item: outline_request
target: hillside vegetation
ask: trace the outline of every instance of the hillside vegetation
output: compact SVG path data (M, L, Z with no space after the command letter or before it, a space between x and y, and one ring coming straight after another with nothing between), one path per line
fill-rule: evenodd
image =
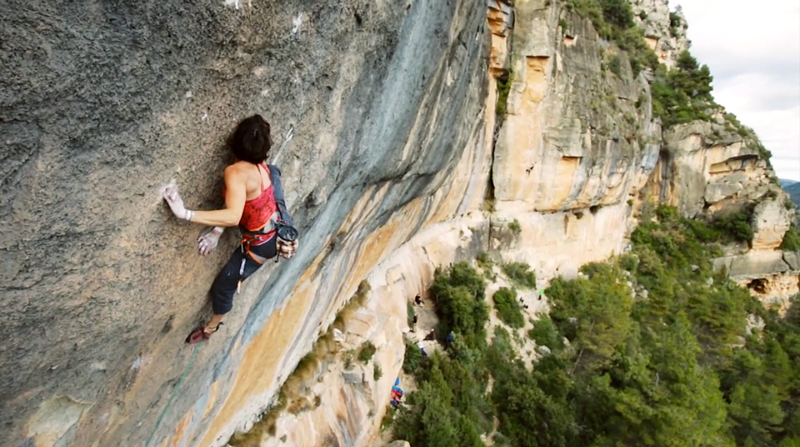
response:
M495 445L527 447L564 446L793 446L800 444L800 313L796 308L781 320L723 274L714 274L709 260L718 250L702 242L709 229L705 224L680 218L675 209L661 206L655 212L658 223L646 221L634 233L632 251L607 263L586 264L577 280L554 279L547 291L552 307L551 315L538 320L530 333L540 345L547 345L551 353L543 356L529 372L512 347L509 333L498 327L489 344L483 330L488 319L480 275L463 262L437 273L433 294L443 325L456 332L456 340L445 354L414 359L413 370L420 388L409 395L408 406L396 413L395 438L409 440L414 447L445 447L484 446L481 435L491 433Z

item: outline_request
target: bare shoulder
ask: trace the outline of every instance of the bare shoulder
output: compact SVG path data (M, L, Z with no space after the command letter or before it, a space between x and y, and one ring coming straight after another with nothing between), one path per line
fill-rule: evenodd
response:
M231 178L239 178L246 177L247 171L244 164L240 162L237 162L226 167L224 171L224 175L226 179Z

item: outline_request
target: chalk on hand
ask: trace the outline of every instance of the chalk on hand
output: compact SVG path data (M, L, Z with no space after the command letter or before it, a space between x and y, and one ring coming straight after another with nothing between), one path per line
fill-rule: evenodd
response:
M158 192L157 198L155 203L156 205L160 203L164 198L164 194L167 189L168 188L177 186L176 180L175 179L171 179L168 184L163 185L159 187Z

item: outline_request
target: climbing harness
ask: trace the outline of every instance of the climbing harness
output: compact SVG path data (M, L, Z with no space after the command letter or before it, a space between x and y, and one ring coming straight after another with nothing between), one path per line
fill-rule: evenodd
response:
M298 231L290 225L284 223L280 218L280 212L277 210L263 228L255 232L250 231L240 228L243 237L240 246L243 255L239 271L240 279L244 274L247 257L249 257L255 262L262 266L268 259L261 256L252 251L251 247L260 245L267 242L273 237L277 237L276 249L279 249L279 243L285 242L290 243L295 241L298 235ZM240 293L242 281L241 278L237 284L237 289L236 293ZM275 262L279 262L279 254L276 252Z
M172 390L168 401L158 418L155 426L148 438L145 444L145 447L149 447L153 437L162 423L163 419L171 405L175 395L175 392L179 389L195 359L198 351L199 345L196 345L191 355L189 362L182 373L178 382Z

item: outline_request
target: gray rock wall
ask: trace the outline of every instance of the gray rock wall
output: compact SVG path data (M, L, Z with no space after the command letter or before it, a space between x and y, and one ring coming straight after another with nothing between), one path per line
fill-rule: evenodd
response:
M1 0L0 67L0 176L0 293L6 308L0 319L0 446L109 446L160 445L168 437L180 445L223 445L240 419L257 413L269 402L269 392L247 394L248 380L267 388L285 376L304 353L335 298L351 291L343 277L351 250L411 201L433 195L459 160L482 107L487 51L484 5L473 1L272 1L58 2ZM231 233L211 259L197 257L194 240L202 228L177 221L156 194L159 186L175 178L190 209L220 206L221 169L229 158L222 142L240 118L260 112L271 123L277 139L292 125L296 135L285 151L270 158L282 168L289 203L301 232L301 251L293 261L267 266L248 283L222 331L193 355L182 338L209 313L206 294L211 281L237 240ZM286 311L286 329L271 339L272 371L239 371L251 351L243 350L276 311ZM330 282L304 306L282 308L294 288L314 278ZM370 214L342 224L357 202L388 186ZM404 223L412 230L428 216L424 213Z

